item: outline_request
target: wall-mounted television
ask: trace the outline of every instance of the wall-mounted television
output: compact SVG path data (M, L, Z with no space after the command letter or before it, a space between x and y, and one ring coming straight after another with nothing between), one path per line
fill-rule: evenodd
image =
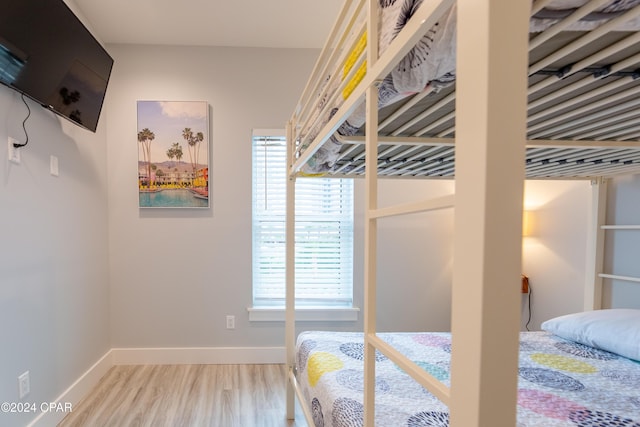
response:
M113 59L76 16L63 0L0 0L0 82L26 95L50 110L95 133L105 94L113 63Z

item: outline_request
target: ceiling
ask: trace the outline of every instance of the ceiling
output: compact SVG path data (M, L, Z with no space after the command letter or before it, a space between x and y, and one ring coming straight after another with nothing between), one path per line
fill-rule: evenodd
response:
M319 48L323 46L341 7L342 0L107 0L74 0L77 10L88 20L87 25L98 39L107 44L115 43L136 44L205 46L259 47L282 48Z

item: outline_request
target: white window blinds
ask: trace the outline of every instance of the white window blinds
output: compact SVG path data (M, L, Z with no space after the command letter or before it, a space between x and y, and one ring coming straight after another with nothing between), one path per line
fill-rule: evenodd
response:
M352 307L353 259L353 181L349 179L323 178L298 178L296 182L295 270L296 278L296 305L301 306L326 307ZM253 307L283 307L285 298L285 224L286 202L286 141L284 137L253 136Z

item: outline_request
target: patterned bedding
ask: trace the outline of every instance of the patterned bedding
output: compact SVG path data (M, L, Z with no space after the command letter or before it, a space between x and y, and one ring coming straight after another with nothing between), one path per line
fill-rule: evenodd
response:
M437 24L424 36L383 81L379 87L379 108L390 105L412 94L422 91L428 84L437 90L453 83L455 79L456 21L455 6L446 12ZM379 0L380 8L379 51L382 54L424 0ZM310 129L305 130L301 133L307 142L300 147L301 153L331 118L351 92L343 92L331 107L325 109L327 101L336 90L341 81L335 81L331 88L322 87L319 94L314 118L322 115L321 119ZM530 20L530 32L539 32L553 25L587 2L587 0L552 0L545 8ZM640 5L640 0L611 0L583 19L571 25L567 30L590 30L625 11ZM326 173L332 169L338 156L341 145L337 138L331 137L309 160L302 170L303 173L312 174ZM338 130L338 135L349 136L355 134L365 122L365 107L363 102L349 118ZM619 30L636 30L640 28L640 18L627 21ZM365 72L364 68L354 76L351 86L355 86L363 76ZM361 41L353 51L360 51L365 47ZM347 64L344 70L335 70L345 76L349 70ZM330 81L330 74L325 80Z
M640 363L608 352L565 340L547 332L521 332L517 427L607 427L611 426L640 427ZM362 427L363 363L363 348L362 333L302 332L297 339L297 376L308 406L312 411L316 427ZM383 355L379 353L376 357L376 427L404 426L411 427L431 426L448 427L448 410L445 406ZM449 387L450 333L389 333L378 335L444 383Z

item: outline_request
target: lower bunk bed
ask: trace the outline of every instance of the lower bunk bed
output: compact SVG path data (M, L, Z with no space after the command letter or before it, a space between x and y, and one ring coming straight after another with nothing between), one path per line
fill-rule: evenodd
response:
M558 317L542 324L544 331L522 332L520 338L517 421L517 427L603 427L613 426L640 427L640 310L626 309L608 309ZM362 333L315 331L306 331L298 335L296 347L296 375L304 405L308 407L314 427L354 427L363 425L364 346ZM449 414L446 406L381 353L376 353L376 396L375 426L399 426L417 427L428 426L445 427L449 425ZM380 338L401 351L428 373L449 386L451 343L451 333L378 333Z

